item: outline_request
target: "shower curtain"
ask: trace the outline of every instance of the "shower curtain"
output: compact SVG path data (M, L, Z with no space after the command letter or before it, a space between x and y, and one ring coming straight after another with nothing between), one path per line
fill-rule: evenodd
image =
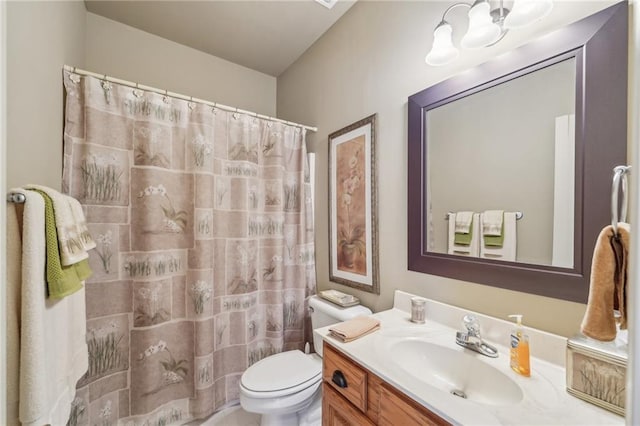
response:
M202 418L239 398L239 380L243 370L264 357L285 350L302 348L311 338L306 298L315 293L315 273L311 191L303 129L157 94L65 71L66 106L65 111L63 190L81 201L97 248L89 254L94 276L86 283L87 333L90 361L89 372L80 382L68 424L159 425L184 423L193 418Z

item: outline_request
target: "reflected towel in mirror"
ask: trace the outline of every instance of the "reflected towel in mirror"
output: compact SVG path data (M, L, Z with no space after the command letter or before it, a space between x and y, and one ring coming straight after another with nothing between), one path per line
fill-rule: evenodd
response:
M453 221L455 224L455 233L466 234L470 233L470 229L472 225L473 215L474 213L470 211L462 211L456 213Z
M502 246L492 246L482 243L480 246L480 257L490 259L506 261L516 261L517 236L516 217L516 212L504 212L504 218L502 222L503 230L503 237ZM484 214L480 214L480 220L484 230Z
M449 213L448 230L448 254L464 255L474 257L478 257L479 253L479 231L473 232L473 229L480 230L480 216L477 212L472 214L472 223L469 228L471 230L470 235L471 239L468 239L468 244L457 244L456 221L456 217L461 213L467 213L465 212L460 212L456 213Z
M502 236L503 232L503 222L504 210L488 210L483 213L482 230L484 236Z

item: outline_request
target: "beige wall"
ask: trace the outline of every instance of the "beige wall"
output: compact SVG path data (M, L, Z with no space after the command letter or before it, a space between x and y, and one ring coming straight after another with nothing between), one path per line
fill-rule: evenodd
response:
M320 289L335 288L356 294L368 306L377 311L391 307L394 289L399 289L501 318L512 313L523 313L525 324L563 335L571 335L578 331L585 305L407 271L407 133L406 103L408 96L487 59L508 51L525 41L517 37L531 36L531 31L512 32L501 42L490 48L463 52L456 64L441 68L428 67L423 60L430 46L431 34L440 17L428 11L434 6L428 2L375 2L359 1L293 65L278 78L278 115L282 118L317 126L319 131L308 138L309 149L317 153L316 224L317 272ZM377 112L378 196L381 295L377 296L328 282L328 217L326 205L327 193L327 134ZM556 2L556 11L569 8L568 15L556 20L552 15L537 28L541 31L579 19L614 2Z
M61 184L63 106L62 67L66 62L85 66L84 43L86 32L84 3L76 1L52 2L29 2L9 1L7 6L7 184L9 188L30 183L40 183L59 189Z
M8 82L7 105L7 159L7 187L34 183L44 184L59 189L61 184L63 104L62 66L66 64L168 90L268 115L275 115L276 101L276 78L269 76L87 12L82 1L31 2L11 0L8 4L7 51L7 76Z
M630 64L629 99L629 106L628 115L630 123L630 144L629 148L631 161L637 171L637 166L640 162L640 151L638 141L640 141L640 96L640 77L633 77L640 74L640 48L631 48L629 59ZM629 334L629 365L627 383L627 387L630 391L627 396L626 404L628 408L626 416L626 424L631 425L640 424L640 327L630 327ZM631 12L630 39L633 46L640 46L640 5L638 0L634 0L631 4ZM634 237L630 251L631 256L629 282L640 283L640 241ZM637 284L629 288L629 301L634 308L629 310L628 324L640 324L640 314L640 288ZM639 211L640 204L635 196L631 200L631 223L637 223L640 218ZM631 188L640 188L640 179L636 171L631 174Z
M6 181L6 2L0 2L0 188L4 189ZM0 419L7 419L7 390L5 384L7 380L7 321L3 320L0 324L0 382L4 385L0 385ZM0 286L0 306L6 306L6 287L5 283L6 257L6 238L0 238L0 281L3 285ZM6 235L6 203L0 203L0 235ZM5 193L0 189L0 195Z
M6 168L7 188L32 183L41 183L59 189L61 185L63 102L62 66L66 63L76 63L84 66L85 11L84 2L17 2L11 1L6 3L7 23L6 52L7 90L6 107L7 121ZM16 424L17 418L18 397L12 381L8 382L3 376L1 384L8 383L7 410L0 418L0 423ZM5 262L5 254L3 249L1 261ZM2 282L3 287L5 282L3 269ZM4 164L0 164L4 174ZM5 303L3 293L1 303ZM3 368L7 368L3 359ZM6 404L3 396L2 405Z
M86 68L91 71L105 74L159 88L275 117L276 101L276 78L159 37L91 13L87 13Z
M11 1L0 5L2 12L6 4L7 108L7 161L0 150L0 173L6 173L7 188L37 182L60 190L62 170L63 96L62 67L67 64L169 90L269 115L275 115L276 101L276 79L272 77L85 12L84 1L45 1L41 2ZM2 337L0 356L0 383L5 383L4 370L6 366L4 341ZM4 233L0 232L3 240L0 246L0 274L4 277ZM4 384L0 393L0 419L5 419ZM14 395L10 395L9 419L16 418ZM4 208L0 213L0 229L4 228ZM4 292L0 292L0 306L4 306ZM4 180L0 177L0 187L4 190ZM0 331L0 337L5 335L4 326Z

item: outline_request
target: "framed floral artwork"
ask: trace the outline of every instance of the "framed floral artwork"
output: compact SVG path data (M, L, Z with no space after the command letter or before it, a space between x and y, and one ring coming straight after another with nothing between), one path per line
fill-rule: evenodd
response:
M329 135L329 206L330 228L329 237L330 257L329 261L331 281L374 293L379 295L378 270L377 196L376 179L375 131L376 115L374 114Z

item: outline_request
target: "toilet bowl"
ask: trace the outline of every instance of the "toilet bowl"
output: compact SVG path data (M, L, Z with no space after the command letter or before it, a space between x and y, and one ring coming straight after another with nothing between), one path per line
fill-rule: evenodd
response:
M240 399L242 407L247 411L262 414L261 426L274 425L295 426L299 424L298 416L310 414L303 412L313 403L315 398L321 398L322 366L322 359L315 354L306 354L298 350L292 350L267 357L250 367L242 376L240 386Z
M321 411L322 357L321 339L314 335L314 346L318 354L306 354L299 350L291 350L266 357L249 367L243 374L240 381L240 403L245 411L261 414L261 426L319 426L321 422ZM313 328L319 328L359 316L372 314L369 309L360 305L347 308L342 308L313 295L309 300Z

